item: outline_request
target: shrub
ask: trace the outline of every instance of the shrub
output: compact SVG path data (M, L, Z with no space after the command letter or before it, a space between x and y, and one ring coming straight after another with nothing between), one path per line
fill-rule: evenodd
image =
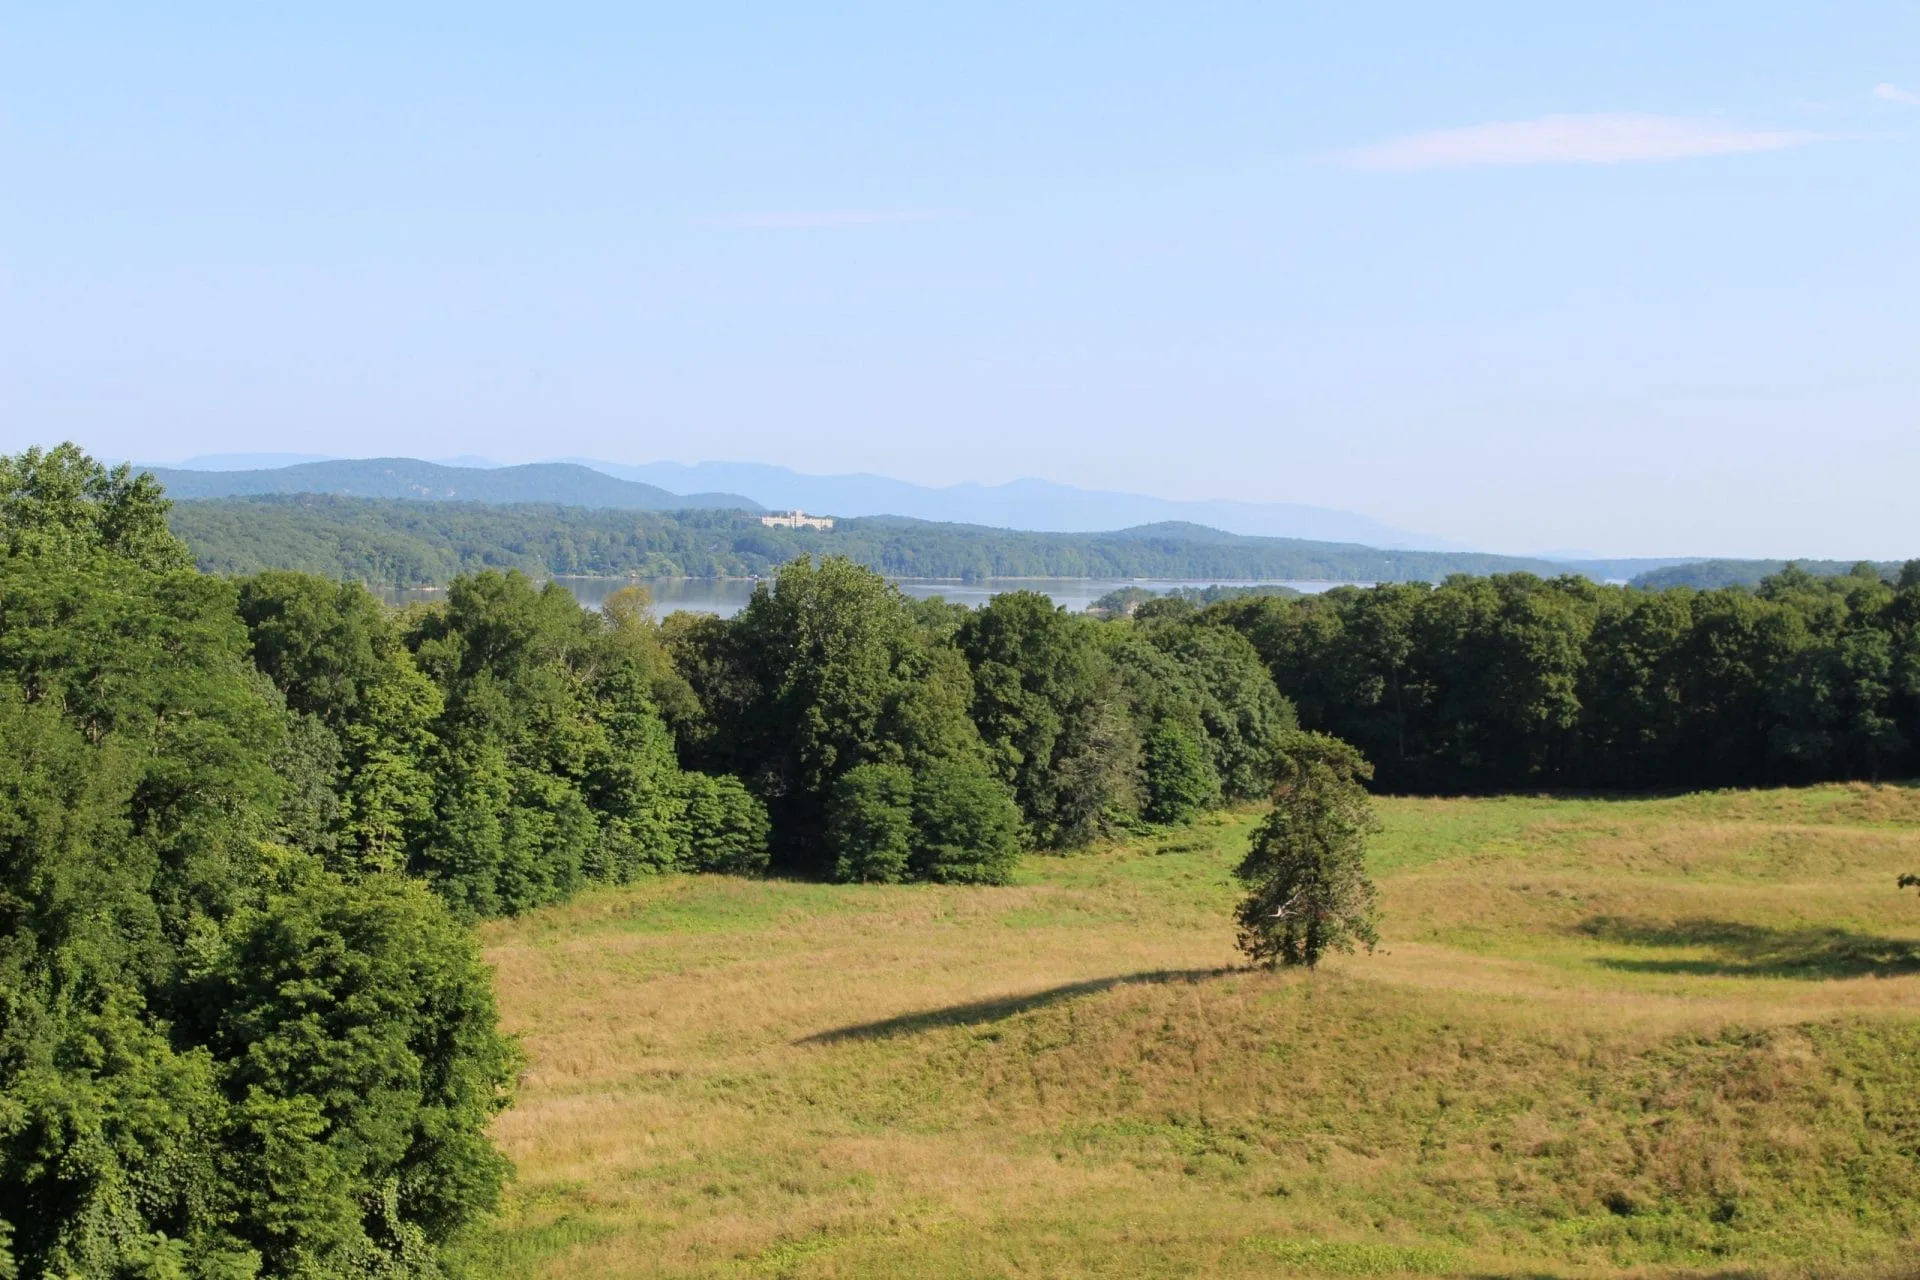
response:
M1145 745L1147 804L1146 817L1155 822L1170 824L1189 822L1198 811L1219 800L1220 782L1206 748L1196 733L1170 721L1162 721L1149 733Z
M913 802L916 782L910 770L898 765L865 764L848 771L834 785L827 834L835 857L833 876L838 881L897 882L906 876L915 839Z
M913 809L918 842L911 864L917 877L943 883L1008 884L1020 851L1020 813L1008 788L980 761L963 757L929 764L921 773L915 786Z
M682 776L684 851L681 867L686 870L748 875L762 874L768 866L770 823L766 807L735 777L687 773Z

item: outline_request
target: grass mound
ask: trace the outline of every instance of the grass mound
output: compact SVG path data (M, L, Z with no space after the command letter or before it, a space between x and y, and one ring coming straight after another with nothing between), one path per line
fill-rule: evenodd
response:
M500 1276L1905 1275L1920 1217L1920 904L1892 890L1898 872L1920 868L1920 810L1910 789L1840 788L1640 800L1388 801L1378 853L1386 946L1308 975L1241 971L1231 950L1231 867L1253 815L1071 858L1031 859L1015 888L853 887L668 878L488 928L505 1011L530 1051L522 1103L500 1126L521 1173L503 1224L471 1247L477 1272Z

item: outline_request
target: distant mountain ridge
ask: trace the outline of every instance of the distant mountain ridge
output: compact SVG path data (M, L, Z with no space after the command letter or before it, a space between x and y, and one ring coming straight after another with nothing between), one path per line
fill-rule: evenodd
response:
M743 494L770 509L796 508L844 517L894 515L930 521L1042 532L1090 533L1172 522L1196 524L1236 534L1364 545L1395 550L1458 551L1467 549L1444 540L1398 528L1356 513L1298 504L1169 499L1027 479L996 485L968 482L946 487L925 486L869 474L811 475L768 464L722 462L621 464L583 458L565 459L608 475L676 490L720 490Z
M661 511L698 509L763 510L753 499L734 493L710 492L682 494L571 463L544 463L494 468L457 467L405 458L315 461L264 469L212 470L148 467L172 498L190 500L309 493L361 498L480 502L493 504L538 503L588 508Z
M939 489L866 474L814 476L773 465L745 463L655 463L629 466L585 459L505 466L471 455L434 462L410 458L320 459L266 466L310 454L208 454L176 467L147 467L177 499L196 500L311 494L363 499L456 501L499 505L532 504L604 510L783 510L796 507L849 520L880 518L974 527L968 537L996 530L1069 534L1106 534L1117 542L1145 539L1227 543L1239 538L1277 538L1387 552L1415 551L1481 557L1483 563L1553 575L1574 571L1598 581L1632 581L1636 585L1751 583L1781 567L1781 561L1714 561L1711 570L1689 570L1709 557L1591 558L1572 552L1528 556L1490 555L1395 528L1354 513L1302 505L1172 500L1030 480L991 486L972 482ZM1818 573L1844 572L1852 562L1808 563Z

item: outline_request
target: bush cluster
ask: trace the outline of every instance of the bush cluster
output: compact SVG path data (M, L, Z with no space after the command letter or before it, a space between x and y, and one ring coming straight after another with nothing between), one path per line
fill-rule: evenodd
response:
M732 620L675 616L662 628L664 643L692 694L676 724L684 765L743 778L771 810L775 858L792 871L846 880L1004 883L1020 847L1070 848L1151 822L1183 823L1208 806L1262 797L1271 781L1277 742L1296 722L1252 645L1231 628L1205 625L1190 607L1109 623L1069 613L1034 591L1007 592L979 610L910 600L875 573L846 560L793 561Z

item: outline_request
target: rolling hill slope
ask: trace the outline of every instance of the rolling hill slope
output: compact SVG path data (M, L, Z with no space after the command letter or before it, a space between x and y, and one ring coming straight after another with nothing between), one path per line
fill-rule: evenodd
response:
M1247 812L1073 856L1029 857L1015 886L994 889L659 877L483 928L507 1027L524 1035L528 1061L519 1103L497 1130L519 1169L503 1218L470 1245L475 1272L502 1278L753 1276L869 1280L897 1277L1430 1277L1460 1280L1782 1280L1911 1277L1920 1214L1920 914L1893 878L1920 863L1920 795L1909 788L1855 786L1652 799L1386 799L1370 861L1382 892L1382 948L1302 973L1247 972L1233 948L1231 871L1257 815Z

